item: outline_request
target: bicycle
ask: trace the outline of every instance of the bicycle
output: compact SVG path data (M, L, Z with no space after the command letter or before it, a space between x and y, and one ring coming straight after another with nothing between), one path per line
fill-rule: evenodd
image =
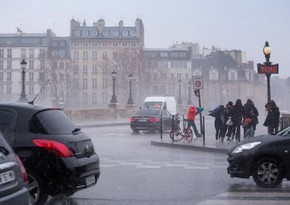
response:
M191 143L193 139L193 133L191 129L189 128L187 128L187 119L184 119L184 115L183 118L182 129L180 126L180 118L177 113L175 116L175 120L177 123L173 130L170 131L170 137L172 141L177 142L181 141L183 139L187 141L189 143Z

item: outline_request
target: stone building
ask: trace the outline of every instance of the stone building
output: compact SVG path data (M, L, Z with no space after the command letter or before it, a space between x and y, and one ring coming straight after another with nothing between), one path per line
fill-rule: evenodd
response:
M120 21L118 26L105 26L105 19L100 19L91 26L88 26L85 20L81 23L73 19L70 21L70 50L72 73L72 85L73 89L72 94L72 106L81 107L107 106L112 95L112 72L114 69L117 73L116 80L116 91L117 99L120 104L126 104L128 97L128 77L131 72L137 78L139 66L139 56L140 52L144 47L144 27L142 22L143 21L137 18L135 22L135 26L125 26L122 20Z
M49 38L51 38L55 35L50 31L52 30L47 30L47 33L38 33L40 34L32 33L34 34L25 33L18 29L17 33L11 34L0 34L0 91L1 101L8 102L13 101L17 101L20 97L22 81L20 61L21 62L23 58L27 62L26 73L25 71L26 80L25 85L26 89L26 93L28 100L32 100L40 91L42 86L45 82L42 79L42 74L44 71Z

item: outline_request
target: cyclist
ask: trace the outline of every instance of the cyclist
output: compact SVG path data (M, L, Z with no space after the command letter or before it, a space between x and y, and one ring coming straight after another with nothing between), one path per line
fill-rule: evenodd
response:
M197 114L199 114L198 108L195 106L190 106L187 113L187 118L188 124L187 128L188 130L191 126L192 127L195 134L197 138L201 137L201 136L198 131L195 123L195 118Z

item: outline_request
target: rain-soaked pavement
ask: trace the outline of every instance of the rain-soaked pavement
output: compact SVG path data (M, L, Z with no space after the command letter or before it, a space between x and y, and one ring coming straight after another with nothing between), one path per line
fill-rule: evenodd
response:
M145 133L133 134L128 125L119 126L83 128L83 131L90 135L94 143L95 149L99 155L101 160L101 175L97 185L92 187L78 192L68 198L51 198L47 204L52 205L64 204L85 205L182 205L209 205L216 204L225 205L229 204L234 205L246 204L263 205L267 204L278 205L290 204L290 182L284 181L280 187L273 189L263 189L256 186L252 179L244 179L230 178L226 171L227 165L226 158L226 154L183 149L173 149L169 147L160 147L151 145L149 141L161 139L159 134ZM164 133L164 138L168 137L168 133Z

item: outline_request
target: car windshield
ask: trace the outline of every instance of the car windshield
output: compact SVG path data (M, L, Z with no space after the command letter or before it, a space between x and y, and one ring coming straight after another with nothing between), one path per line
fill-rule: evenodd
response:
M276 134L276 135L283 136L289 136L290 134L290 126L282 130L277 133Z
M45 134L69 134L73 132L71 131L74 131L76 127L74 123L66 116L62 110L56 109L48 109L38 113L33 117L31 121L31 125L34 131L38 133Z
M160 109L162 105L163 102L144 102L143 107L144 108L156 109Z

